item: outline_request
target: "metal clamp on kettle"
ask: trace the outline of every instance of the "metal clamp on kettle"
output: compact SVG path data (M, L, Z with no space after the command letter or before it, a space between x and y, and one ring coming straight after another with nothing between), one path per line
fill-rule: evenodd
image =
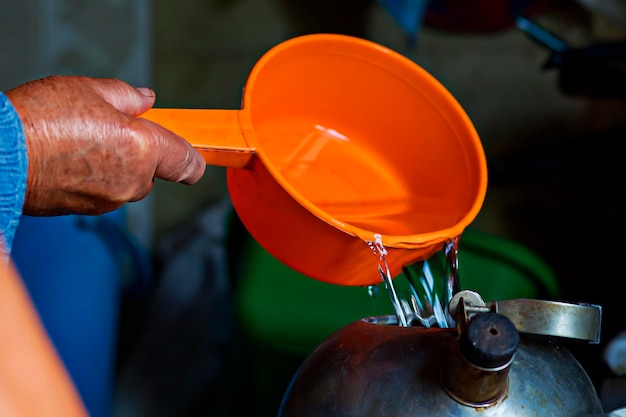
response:
M577 339L593 343L600 342L601 306L528 299L516 299L485 303L478 293L471 291L460 291L449 301L448 310L457 323L457 328L402 327L394 324L391 316L366 318L352 323L338 330L318 346L304 362L294 377L284 397L279 417L334 416L403 416L407 417L444 416L529 416L582 417L602 413L602 407L596 391L586 373L571 353L559 343L559 338Z

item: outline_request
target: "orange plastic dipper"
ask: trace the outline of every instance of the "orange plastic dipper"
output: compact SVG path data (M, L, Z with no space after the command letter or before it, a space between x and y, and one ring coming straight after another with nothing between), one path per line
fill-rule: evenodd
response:
M483 148L471 121L455 99L439 82L413 61L383 46L366 40L342 35L314 34L290 39L269 50L252 69L245 87L242 108L234 110L210 109L152 109L142 116L163 125L191 142L205 157L207 164L226 166L229 192L234 208L251 235L269 252L288 266L314 279L341 285L367 285L381 282L377 267L378 259L368 245L378 234L388 252L387 260L394 277L406 265L426 259L440 249L445 242L460 235L478 214L486 194L487 172Z

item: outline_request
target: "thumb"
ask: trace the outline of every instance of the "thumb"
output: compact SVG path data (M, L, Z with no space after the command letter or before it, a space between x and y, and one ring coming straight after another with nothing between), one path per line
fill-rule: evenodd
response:
M118 79L93 79L93 88L96 93L118 110L132 116L137 116L143 113L149 109L154 105L156 98L156 94L152 89L145 87L136 88Z

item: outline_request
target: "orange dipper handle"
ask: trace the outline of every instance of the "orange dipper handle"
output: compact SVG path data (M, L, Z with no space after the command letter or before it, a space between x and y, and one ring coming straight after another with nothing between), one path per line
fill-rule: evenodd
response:
M208 165L241 168L245 168L254 154L254 150L249 147L241 128L239 120L240 110L165 108L152 108L140 116L152 121L172 131L192 144L202 155Z

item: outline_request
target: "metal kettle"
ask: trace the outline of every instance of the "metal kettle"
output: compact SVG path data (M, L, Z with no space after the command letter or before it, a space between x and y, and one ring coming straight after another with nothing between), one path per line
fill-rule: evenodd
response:
M293 378L284 396L278 417L353 417L522 416L582 417L602 413L601 402L588 376L572 354L559 343L558 337L581 339L598 343L602 308L593 305L522 299L485 303L477 292L461 291L451 299L447 308L457 324L456 328L400 327L395 316L371 317L354 322L336 331L318 346L303 363Z

